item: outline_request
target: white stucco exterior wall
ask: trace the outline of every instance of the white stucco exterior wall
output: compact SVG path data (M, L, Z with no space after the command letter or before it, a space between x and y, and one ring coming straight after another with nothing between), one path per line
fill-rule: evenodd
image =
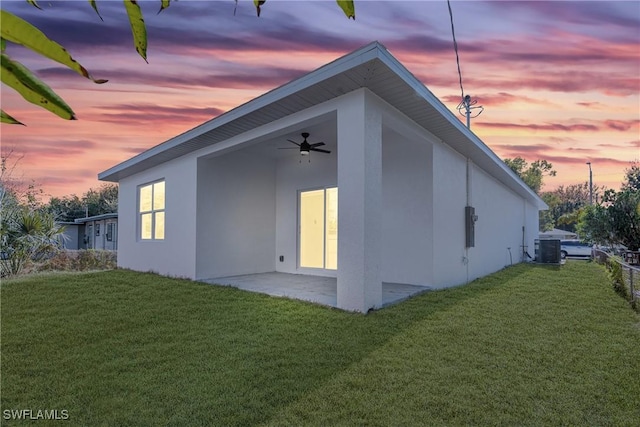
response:
M165 275L180 277L195 278L196 228L196 164L193 157L184 156L123 179L119 183L118 267L142 271L152 271ZM138 186L162 179L165 179L165 239L160 241L143 241L139 239L138 198Z
M244 274L271 272L275 270L276 215L275 170L275 161L256 156L249 150L242 150L211 158L198 159L197 223L196 244L197 249L196 274L197 278L211 278Z
M304 191L337 186L337 149L329 155L312 153L310 163L307 158L302 158L296 153L289 157L281 158L277 160L276 183L276 258L275 271L297 274L310 274L322 276L336 277L337 272L333 270L300 268L298 256L299 216L299 192ZM279 256L283 256L284 261L279 261Z
M467 184L467 159L444 144L435 144L434 152L434 286L438 288L463 284L511 265L522 261L523 229L525 245L530 255L538 232L538 208L469 161L469 178ZM465 214L464 209L467 203L475 208L475 213L478 217L475 227L475 247L465 248Z
M467 263L466 263L464 209L466 205L466 159L443 143L433 145L433 233L434 237L433 278L433 285L438 288L461 284L467 282Z
M382 114L379 100L366 89L360 89L342 97L338 110L338 120L337 131L339 152L338 161L338 253L337 298L338 307L348 310L365 312L371 308L380 306L382 302L381 258L382 196Z
M500 183L473 164L472 169L472 203L479 218L475 225L475 247L469 250L470 280L486 275L521 261L522 227L527 226L524 207L525 200Z
M382 282L399 283L431 286L433 279L433 186L432 143L416 136L406 137L388 129L383 132L382 154L382 230L381 266Z

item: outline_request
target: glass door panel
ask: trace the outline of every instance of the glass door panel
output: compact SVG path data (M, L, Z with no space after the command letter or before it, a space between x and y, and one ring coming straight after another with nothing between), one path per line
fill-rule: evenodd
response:
M323 268L324 262L324 190L300 192L300 267Z
M332 269L337 269L337 235L338 231L337 220L337 187L318 190L300 192L300 267Z
M325 268L335 270L337 269L337 255L338 233L338 217L337 213L338 205L338 188L328 188L326 191L325 215L326 221L325 230Z

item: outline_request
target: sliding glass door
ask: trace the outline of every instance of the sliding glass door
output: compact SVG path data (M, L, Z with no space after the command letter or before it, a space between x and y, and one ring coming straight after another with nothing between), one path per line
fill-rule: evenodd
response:
M329 269L333 270L337 269L337 240L338 236L337 215L337 188L331 188L300 192L299 206L300 210L300 222L299 257L301 267Z

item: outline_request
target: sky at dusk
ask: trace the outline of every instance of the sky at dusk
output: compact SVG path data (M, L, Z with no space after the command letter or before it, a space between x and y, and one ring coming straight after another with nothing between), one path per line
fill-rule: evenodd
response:
M2 85L2 109L28 126L0 125L2 152L23 156L14 175L39 183L47 196L79 195L100 185L96 174L172 137L373 41L379 41L454 112L461 96L446 1L356 1L356 21L347 19L334 1L267 1L258 19L252 1L240 0L234 17L234 1L175 1L159 15L160 1L141 1L149 36L148 65L135 51L122 1L97 1L103 23L86 1L40 1L41 11L22 1L2 0L1 7L31 22L64 47L97 78L110 80L101 86L19 46L7 44L8 55L31 68L71 105L79 120L68 122L27 102ZM452 1L452 5L465 93L476 99L486 110L472 121L472 130L501 158L520 156L531 162L541 158L552 162L558 176L546 178L545 190L589 180L587 161L592 163L594 184L617 189L630 162L640 160L640 1Z

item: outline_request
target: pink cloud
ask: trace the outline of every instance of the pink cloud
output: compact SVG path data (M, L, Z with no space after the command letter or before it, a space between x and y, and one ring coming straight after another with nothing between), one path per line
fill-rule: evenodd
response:
M551 102L521 95L516 95L505 92L500 92L493 94L486 93L482 94L475 94L472 98L478 101L478 105L487 106L500 106L518 103L544 105L552 105ZM445 102L456 103L460 102L460 95L447 95L441 98Z
M565 132L582 131L594 132L600 130L597 126L590 124L571 124L567 125L558 123L534 124L534 123L525 124L509 123L487 122L479 122L474 125L482 128L505 129L512 129L538 131L540 130L545 131L561 131Z
M605 120L605 125L610 129L620 131L627 131L633 128L637 128L640 123L640 120Z

